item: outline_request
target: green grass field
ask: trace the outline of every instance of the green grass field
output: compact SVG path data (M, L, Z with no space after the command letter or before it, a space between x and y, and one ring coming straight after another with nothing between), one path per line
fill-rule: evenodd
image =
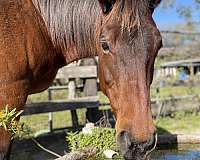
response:
M199 134L200 132L200 113L196 113L180 111L175 113L172 116L168 117L162 117L157 121L155 122L157 126L159 135L160 134L167 133L167 132L175 134Z
M181 86L168 86L161 88L160 87L160 91L159 96L162 97L177 96L187 95L192 94L200 94L200 85L198 86L193 87ZM151 97L153 98L157 96L156 90L155 88L151 88Z

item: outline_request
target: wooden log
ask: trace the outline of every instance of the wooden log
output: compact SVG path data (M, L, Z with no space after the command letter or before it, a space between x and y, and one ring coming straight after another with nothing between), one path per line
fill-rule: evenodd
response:
M158 138L158 143L159 145L170 144L200 144L200 135L183 135L171 134L168 134L164 135L159 135Z
M60 158L56 159L57 160L83 160L85 158L91 157L95 155L97 153L97 149L94 147L89 147L83 150L77 151L70 153L69 153L66 155Z

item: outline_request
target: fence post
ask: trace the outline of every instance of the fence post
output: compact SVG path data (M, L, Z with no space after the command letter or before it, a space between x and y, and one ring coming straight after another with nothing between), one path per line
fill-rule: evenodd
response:
M98 94L97 78L91 78L89 79L85 79L84 90L83 89L84 95L85 96L97 96ZM103 115L102 114L99 110L98 108L88 108L86 113L86 117L89 122L93 122L94 123L98 121ZM97 65L97 64L94 58L87 58L89 59L84 59L83 64L83 65L88 66Z
M163 106L164 106L164 102L161 100L160 99L160 87L156 88L156 104L158 107L156 119L157 121L159 119L162 112Z
M73 100L75 98L76 94L76 90L75 79L69 79L68 86L68 90L69 94L68 92L68 98L69 100ZM72 122L73 127L76 128L79 126L77 113L76 110L71 110Z
M191 77L193 78L194 74L194 67L192 63L191 63L189 67Z
M53 113L51 112L49 112L48 116L48 120L49 130L51 134L53 131ZM48 100L51 101L52 99L52 93L50 89L48 89Z

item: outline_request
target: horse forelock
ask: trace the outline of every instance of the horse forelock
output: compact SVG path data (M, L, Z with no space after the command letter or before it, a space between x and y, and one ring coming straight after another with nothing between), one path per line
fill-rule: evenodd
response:
M127 30L129 31L135 27L140 27L140 21L142 16L149 12L148 7L149 4L148 1L144 0L117 0L111 12L107 17L104 22L113 21L119 20L118 21L121 25L121 30Z

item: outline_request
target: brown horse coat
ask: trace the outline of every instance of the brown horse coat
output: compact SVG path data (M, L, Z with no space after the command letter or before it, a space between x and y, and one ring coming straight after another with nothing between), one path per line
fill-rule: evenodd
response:
M152 120L150 108L149 88L152 78L154 59L161 45L161 40L160 35L152 18L152 13L159 0L0 0L0 111L7 104L13 108L22 109L29 94L40 92L48 88L54 79L59 68L73 61L86 57L90 57L98 54L100 59L99 69L101 86L103 91L109 98L111 102L113 110L117 118L117 138L123 154L125 158L142 157L138 159L146 158L146 153L155 146L154 137L155 128ZM0 160L7 151L10 143L10 134L0 128Z

